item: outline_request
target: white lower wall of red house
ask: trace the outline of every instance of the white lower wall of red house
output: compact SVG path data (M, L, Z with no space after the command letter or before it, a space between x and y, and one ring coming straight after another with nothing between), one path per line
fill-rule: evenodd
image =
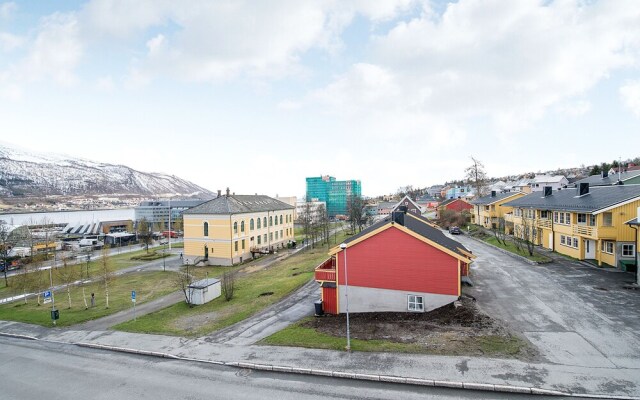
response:
M425 311L429 311L451 303L459 298L455 295L450 295L383 289L353 286L349 286L348 290L349 304L349 312L408 312L408 295L416 295L423 296L425 308ZM346 289L344 285L339 285L339 313L346 313Z

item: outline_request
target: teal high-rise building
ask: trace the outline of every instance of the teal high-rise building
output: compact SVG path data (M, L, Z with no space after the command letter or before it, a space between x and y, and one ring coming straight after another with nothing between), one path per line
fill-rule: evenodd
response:
M335 177L326 175L318 177L306 177L306 198L309 202L313 199L317 199L326 203L329 217L334 217L338 215L347 215L348 209L348 201L349 197L354 196L361 197L361 182L358 180L353 180L337 181Z

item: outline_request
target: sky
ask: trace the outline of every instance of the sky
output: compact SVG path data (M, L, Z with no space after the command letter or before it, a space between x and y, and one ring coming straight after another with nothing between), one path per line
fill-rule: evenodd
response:
M0 1L0 139L34 151L58 153L179 176L214 191L228 187L237 194L304 196L305 177L329 174L339 179L360 179L364 196L392 193L406 184L421 187L462 178L472 156L483 162L489 177L585 165L640 156L640 7L636 0L595 1L461 0L456 2L396 0L258 1L178 1L172 0Z

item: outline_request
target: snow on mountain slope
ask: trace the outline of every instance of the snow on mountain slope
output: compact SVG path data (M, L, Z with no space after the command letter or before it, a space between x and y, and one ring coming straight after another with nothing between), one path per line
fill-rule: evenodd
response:
M188 196L192 195L204 197L213 196L210 191L178 177L159 173L149 173L137 171L126 166L101 163L79 158L56 154L37 153L22 149L4 142L0 142L0 196L12 196L23 195L28 196L55 195L132 194L155 196L165 194Z

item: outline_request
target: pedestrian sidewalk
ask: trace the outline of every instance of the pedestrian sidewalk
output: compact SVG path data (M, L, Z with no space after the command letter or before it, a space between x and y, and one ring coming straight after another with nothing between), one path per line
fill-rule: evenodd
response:
M547 363L529 363L516 360L389 353L351 353L336 351L253 345L246 346L212 343L205 340L109 331L76 331L64 329L52 329L20 323L0 321L0 335L21 337L170 358L177 358L264 370L332 376L336 377L483 390L563 395L568 396L631 399L640 399L640 368L622 368L581 367Z

